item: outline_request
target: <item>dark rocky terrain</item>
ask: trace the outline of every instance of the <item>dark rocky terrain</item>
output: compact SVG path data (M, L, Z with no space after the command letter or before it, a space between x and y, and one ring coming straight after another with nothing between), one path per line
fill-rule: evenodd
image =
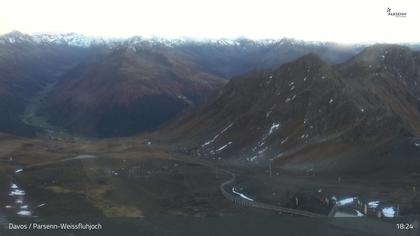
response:
M67 45L51 45L39 44L29 40L30 36L14 32L0 37L0 111L0 131L24 135L34 135L36 129L29 127L23 123L20 117L23 113L28 100L47 84L55 80L64 72L85 58L91 50Z
M271 160L276 165L298 170L335 171L345 170L354 172L363 172L389 169L395 172L415 171L419 167L418 154L418 142L420 114L417 84L420 83L418 53L406 47L389 45L377 45L368 48L346 62L336 65L328 64L314 54L310 54L272 70L259 70L232 79L214 101L188 117L169 127L162 136L169 140L174 139L178 140L176 147L209 159L230 159L235 162L264 164ZM404 157L404 166L393 165Z

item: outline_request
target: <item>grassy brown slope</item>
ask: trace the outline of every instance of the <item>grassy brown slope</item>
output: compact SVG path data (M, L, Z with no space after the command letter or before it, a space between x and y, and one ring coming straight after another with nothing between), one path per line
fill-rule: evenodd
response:
M31 208L42 203L47 203L43 207L34 209L37 215L42 217L95 216L120 217L136 217L162 215L185 215L202 216L231 214L238 211L219 193L218 185L228 177L221 173L217 179L212 167L190 163L183 157L174 155L160 148L144 144L144 140L131 138L127 139L87 140L82 142L52 141L19 138L8 136L0 136L0 176L2 180L14 173L14 169L36 165L36 168L24 169L24 171L14 175L15 182L27 192L26 198ZM84 160L58 161L82 154L96 155L97 158Z

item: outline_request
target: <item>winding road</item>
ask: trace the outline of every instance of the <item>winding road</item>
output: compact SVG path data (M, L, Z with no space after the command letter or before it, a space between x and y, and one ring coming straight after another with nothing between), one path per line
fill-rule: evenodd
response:
M198 164L209 167L213 168L217 168L221 171L231 176L230 179L220 184L219 188L222 194L227 200L231 201L236 204L243 206L251 207L268 210L272 210L286 214L301 216L310 217L328 217L325 215L318 214L307 211L289 208L281 207L279 206L251 200L242 197L227 189L235 183L236 179L236 174L228 170L222 168L216 167L214 163L212 163L200 160L187 160L184 158L174 158L174 159L185 162ZM93 155L78 155L78 156L70 158L47 162L28 166L23 167L22 169L18 169L17 172L19 172L41 167L53 164L75 160L79 160L97 158Z
M230 191L226 190L227 187L235 183L236 179L236 175L234 173L224 169L220 170L232 176L232 178L222 183L219 188L223 196L227 199L239 205L263 209L268 210L272 210L286 214L288 214L309 217L327 217L324 215L318 214L306 211L289 208L282 207L261 202L254 201L248 200L239 196L235 194Z
M233 192L229 191L227 187L232 185L236 182L236 177L235 173L225 169L216 166L214 163L203 160L192 159L188 158L177 158L173 157L173 159L180 161L197 164L205 166L212 168L216 168L220 171L225 173L231 176L230 179L220 184L219 188L222 194L227 200L231 201L236 204L243 206L251 207L268 210L273 210L281 213L300 216L311 217L328 217L325 215L319 214L307 211L288 208L261 202L248 200L239 196L239 195L233 193Z

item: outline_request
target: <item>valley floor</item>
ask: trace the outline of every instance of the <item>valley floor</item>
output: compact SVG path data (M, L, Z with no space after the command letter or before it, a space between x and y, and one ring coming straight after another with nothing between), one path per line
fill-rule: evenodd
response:
M50 82L49 84L45 85L43 89L42 89L33 97L29 101L22 116L22 122L29 126L30 126L38 130L37 136L48 139L64 140L67 139L77 139L79 138L74 136L64 129L58 127L49 123L46 118L39 115L38 112L40 108L45 101L48 93L52 91L56 85L56 82Z

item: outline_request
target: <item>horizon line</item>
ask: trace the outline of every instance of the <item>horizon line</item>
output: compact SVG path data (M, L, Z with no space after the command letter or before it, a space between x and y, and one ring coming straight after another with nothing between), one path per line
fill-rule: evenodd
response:
M129 36L111 36L101 35L87 34L74 31L68 31L56 32L52 31L26 32L19 30L15 29L5 33L0 33L0 37L10 34L15 32L31 36L42 35L57 35L74 34L89 38L102 39L127 40L133 38L138 37L146 39L159 39L174 40L178 39L195 42L215 41L222 40L238 40L263 41L270 41L293 40L298 42L313 43L329 43L341 45L362 45L385 44L420 44L420 40L418 41L402 41L398 42L382 41L376 41L372 40L349 42L342 42L331 40L316 40L302 39L291 37L284 36L282 37L272 37L254 38L246 36L222 37L201 37L184 35L180 36L169 36L149 35L133 34Z

